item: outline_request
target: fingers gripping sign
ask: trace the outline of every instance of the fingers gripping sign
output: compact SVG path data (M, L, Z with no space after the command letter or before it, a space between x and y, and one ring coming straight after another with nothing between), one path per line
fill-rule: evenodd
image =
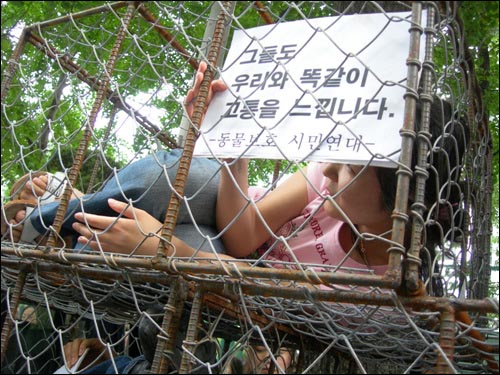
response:
M158 234L162 226L160 222L143 210L135 208L130 204L112 199L108 199L108 205L119 215L118 217L97 215L80 212L74 215L78 222L73 223L73 229L80 234L78 241L81 245L86 245L93 250L129 254L129 248L136 255L154 255L159 243L159 239Z
M195 107L195 102L200 92L201 85L207 70L207 65L205 61L200 62L198 70L195 76L195 81L193 86L188 92L184 103L186 112L191 120L192 118ZM207 100L207 103L210 103L214 94L226 90L227 86L225 84L221 79L217 79L212 81L209 88Z

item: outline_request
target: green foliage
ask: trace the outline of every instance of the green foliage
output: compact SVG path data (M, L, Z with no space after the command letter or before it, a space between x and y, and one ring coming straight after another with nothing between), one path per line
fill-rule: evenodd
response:
M489 122L489 126L493 156L492 165L492 176L494 184L492 195L492 223L495 229L491 240L493 263L498 274L499 244L498 232L499 222L499 120L499 1L463 1L460 6L460 13L463 21L470 53L472 54L479 83L482 89L483 99ZM499 291L498 280L490 284L490 296L498 299Z
M496 215L494 215L494 222L498 227L498 205L499 157L499 136L498 132L499 126L499 1L463 1L460 6L460 12L466 33L467 42L475 63L475 69L479 83L482 89L483 99L486 108L489 121L489 128L492 139L493 151L493 176L495 188L493 207L496 211Z

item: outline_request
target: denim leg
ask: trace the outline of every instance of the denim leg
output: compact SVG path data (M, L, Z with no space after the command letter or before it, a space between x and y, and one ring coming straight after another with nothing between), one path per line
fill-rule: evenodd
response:
M101 190L93 194L86 195L79 200L75 199L70 201L61 232L62 236L75 234L71 226L75 222L74 213L82 211L95 214L109 216L118 216L115 212L109 208L107 201L110 197L125 202L131 201L134 207L144 210L163 223L172 191L170 187L174 183L182 150L176 149L171 151L162 151L129 164L109 179ZM215 213L220 166L217 162L203 158L193 158L190 168L184 192L184 197L180 207L177 219L177 224L192 224L191 214L196 224L215 228ZM59 204L55 202L35 210L30 217L32 224L38 232L43 233L53 223Z
M117 372L115 372L115 367L113 364L112 360L107 360L101 363L86 370L81 372L83 374L114 374L116 373L121 374L125 373L125 369L128 367L132 360L129 356L121 356L114 359L114 361L116 366Z
M218 234L216 229L212 227L201 225L197 227L192 224L178 224L174 230L174 235L193 248L212 253L213 249L218 253L225 253L225 249L221 239L219 238L215 238ZM205 237L210 237L210 241Z

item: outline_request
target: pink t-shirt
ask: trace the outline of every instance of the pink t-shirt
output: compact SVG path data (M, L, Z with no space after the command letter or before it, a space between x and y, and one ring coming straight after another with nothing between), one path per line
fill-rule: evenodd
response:
M326 188L326 179L322 172L322 167L320 163L309 163L307 169L307 177L310 182L308 186L308 202L301 215L284 224L275 234L286 238L288 246L282 241L271 238L259 249L259 254L265 254L265 260L271 260L325 265L340 266L348 268L367 269L366 265L358 262L349 257L346 257L346 253L341 246L339 236L342 225L348 225L341 221L328 216L322 206L323 198L317 194L316 190L324 195L328 195ZM262 188L249 188L249 196L255 200L267 190ZM369 267L378 275L383 275L387 269L387 265Z

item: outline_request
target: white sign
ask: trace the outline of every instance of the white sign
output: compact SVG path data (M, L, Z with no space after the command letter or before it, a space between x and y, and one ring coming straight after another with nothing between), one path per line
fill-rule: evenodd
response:
M398 160L401 143L400 130L403 124L405 84L407 75L406 61L409 53L409 33L411 13L347 15L289 22L236 31L220 77L228 84L228 90L214 96L201 127L193 155L229 158L240 156L254 158L325 161L363 164L371 160L374 165L394 166L393 160Z

